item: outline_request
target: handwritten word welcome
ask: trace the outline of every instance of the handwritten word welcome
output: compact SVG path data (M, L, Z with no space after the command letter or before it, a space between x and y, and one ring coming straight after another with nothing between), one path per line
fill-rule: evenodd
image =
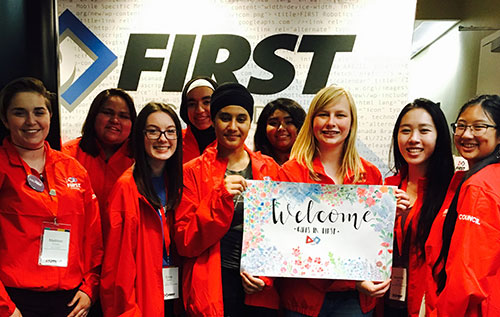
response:
M277 209L276 199L272 199L273 224L277 224L279 223L283 225L292 218L298 225L304 221L312 225L316 221L320 223L329 223L333 224L338 222L343 223L352 223L354 229L359 230L362 224L373 220L371 213L368 209L360 215L362 213L355 212L351 213L339 212L335 209L328 211L315 209L314 201L310 200L307 204L307 210L291 210L290 204L286 204L286 212Z

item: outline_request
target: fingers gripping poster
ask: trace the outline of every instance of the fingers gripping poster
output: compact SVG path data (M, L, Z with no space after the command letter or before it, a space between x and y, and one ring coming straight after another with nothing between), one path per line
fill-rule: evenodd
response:
M352 92L358 111L358 125L357 144L360 154L384 172L390 144L390 136L397 114L407 102L408 65L416 4L416 0L193 0L175 1L153 0L58 0L57 4L59 13L61 128L63 142L78 137L92 100L104 89L115 87L123 88L133 97L138 111L149 101L167 102L179 109L182 89L187 81L197 75L212 76L218 83L236 81L247 87L255 98L254 125L263 107L269 102L281 97L294 99L307 110L315 93L324 86L335 84L345 87ZM252 131L246 143L252 149Z
M359 185L333 185L296 183L265 181L249 181L249 185L244 195L244 227L241 268L251 274L257 276L290 277L382 281L388 279L391 273L393 232L396 206L395 187L391 186Z

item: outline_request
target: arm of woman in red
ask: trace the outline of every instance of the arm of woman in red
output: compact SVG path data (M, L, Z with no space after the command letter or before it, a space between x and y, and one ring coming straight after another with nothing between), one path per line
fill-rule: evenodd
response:
M500 244L500 197L496 191L480 186L469 186L461 192L457 208L458 216L453 234L446 266L447 279L445 287L439 295L436 306L439 316L455 316L474 315L474 313L484 314L489 316L500 315L500 295L498 289L500 265L500 251L496 246Z
M210 188L205 192L201 192L201 180L197 177L200 173L201 167L191 165L184 169L184 188L181 202L175 213L175 225L174 238L179 254L188 257L194 257L198 256L210 247L219 242L229 229L232 219L234 211L233 197L226 189L223 182L214 185L214 188Z
M88 176L83 185L85 189L84 194L85 222L85 228L82 249L83 247L83 254L84 274L82 284L80 290L88 295L93 302L95 302L99 295L99 290L101 267L103 256L103 249L102 230L100 213L97 199L91 187Z
M136 302L136 289L135 285L136 273L136 263L135 256L137 245L137 223L136 212L130 211L131 208L135 208L135 202L131 202L127 197L132 196L120 188L115 187L110 196L104 216L104 222L105 254L102 268L101 291L101 298L103 310L105 316L141 316L142 314Z

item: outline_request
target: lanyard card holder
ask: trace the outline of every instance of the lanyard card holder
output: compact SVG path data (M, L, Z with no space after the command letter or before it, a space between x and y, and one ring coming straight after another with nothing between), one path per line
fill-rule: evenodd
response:
M179 287L178 283L179 279L179 267L163 267L162 272L163 278L164 300L170 300L179 298Z
M407 272L406 268L394 267L392 269L391 284L390 288L389 297L392 300L400 301L402 302L406 301L407 278Z
M68 267L68 259L70 239L70 235L71 225L67 224L61 224L54 222L42 222L42 232L40 244L40 250L38 264L41 266Z

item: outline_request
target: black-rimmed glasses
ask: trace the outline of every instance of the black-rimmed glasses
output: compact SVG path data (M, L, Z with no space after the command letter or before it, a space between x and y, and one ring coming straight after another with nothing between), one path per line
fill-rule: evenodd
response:
M143 131L146 137L150 140L156 140L160 139L163 134L167 140L173 140L177 139L177 131L175 128L171 128L164 131L162 131L158 129L146 129Z
M451 126L454 134L457 135L462 135L470 126L471 130L471 131L474 136L481 136L485 134L488 128L497 128L497 126L488 124L468 124L462 123L458 122L460 123L452 123Z

